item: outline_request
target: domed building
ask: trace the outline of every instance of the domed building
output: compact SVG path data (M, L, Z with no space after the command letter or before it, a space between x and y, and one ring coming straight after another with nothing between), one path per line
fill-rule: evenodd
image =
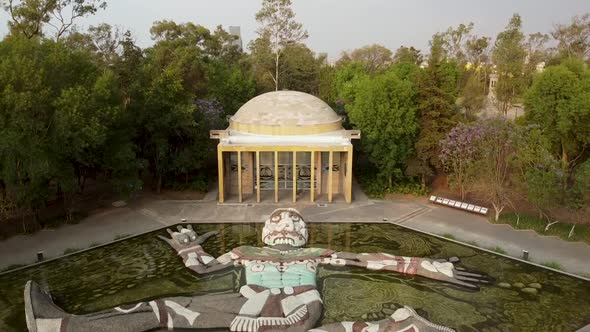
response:
M329 106L319 98L305 93L293 91L276 91L260 95L247 102L231 117L228 130L211 130L210 137L220 141L217 147L218 155L219 203L228 201L247 202L273 201L278 202L309 200L310 202L321 201L331 202L335 199L342 198L350 204L352 197L352 155L353 151L351 140L360 138L360 132L355 130L345 130L342 126L342 118Z

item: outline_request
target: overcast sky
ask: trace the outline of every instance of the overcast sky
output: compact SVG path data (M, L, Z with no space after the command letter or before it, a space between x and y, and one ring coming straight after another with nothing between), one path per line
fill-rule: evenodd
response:
M427 50L430 38L434 33L462 23L475 22L474 33L493 37L504 28L513 13L519 13L523 19L525 33L550 31L555 23L568 23L572 16L590 12L590 0L445 0L306 0L292 0L296 18L309 33L308 46L316 52L327 52L333 60L343 51L374 43L379 43L393 50L403 45ZM240 26L245 47L256 35L257 23L254 17L261 4L261 0L108 0L108 8L93 17L78 20L82 27L104 22L131 30L142 47L152 45L149 33L150 25L157 20L173 20L177 22L191 21L211 29L220 24L226 27L232 25ZM8 16L4 12L0 16L0 36L5 35Z

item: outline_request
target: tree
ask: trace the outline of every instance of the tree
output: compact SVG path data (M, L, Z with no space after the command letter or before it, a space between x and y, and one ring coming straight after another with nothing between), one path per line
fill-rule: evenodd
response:
M471 120L475 119L477 113L485 107L486 100L485 87L485 79L483 82L480 77L477 69L472 69L466 73L468 78L466 83L461 92L461 95L457 102L464 108L466 117Z
M93 86L87 86L79 85L62 90L60 94L54 102L55 108L53 118L53 142L51 152L54 157L59 162L60 166L54 175L59 186L59 190L62 197L66 214L66 220L72 220L72 207L75 194L83 192L86 179L92 177L104 169L103 159L106 154L115 153L119 147L113 144L106 144L113 133L117 122L121 117L120 97L118 83L114 73L106 70L101 76L97 78Z
M590 14L587 13L583 15L573 17L571 23L568 25L559 24L555 26L554 30L551 34L554 39L558 41L557 50L564 58L575 57L582 59L587 59L590 54Z
M338 62L339 65L343 65L349 62L357 62L363 64L366 73L372 74L386 69L392 62L392 51L383 46L378 44L373 44L356 49L349 53L344 52Z
M420 50L414 48L413 46L409 47L402 46L397 49L393 58L393 62L398 63L412 63L418 65L420 65L424 60Z
M474 25L471 21L468 25L460 24L457 28L449 27L446 32L441 35L444 41L445 47L444 47L447 53L450 57L455 59L458 63L464 63L466 60L466 55L464 49L465 40L469 35Z
M449 176L451 185L459 189L462 200L465 200L466 196L475 182L477 171L475 164L479 156L478 146L483 130L481 123L476 123L469 125L461 124L453 128L441 142L440 159L445 171Z
M457 84L459 77L459 72L455 63L444 58L444 52L443 48L444 42L441 35L434 35L431 44L431 50L427 67L419 80L418 110L420 131L415 144L415 155L411 163L412 169L407 171L420 177L423 190L426 186L426 178L434 174L435 169L441 166L439 159L440 142L457 122L456 118L457 110L455 102L457 97Z
M364 75L355 77L352 82L354 93L354 99L346 104L345 108L352 125L363 132L361 143L370 160L377 168L381 177L386 180L390 188L393 186L393 179L402 179L405 160L413 153L414 140L418 129L416 114L415 96L416 92L414 87L410 82L401 80L391 71L387 71L381 74L373 76Z
M588 214L590 211L590 160L586 160L586 161L577 166L573 174L573 179L572 184L566 193L566 201L565 205L572 215L573 222L575 222L570 231L569 237L573 236L575 224L584 222L588 223Z
M495 213L494 219L498 221L500 215L505 208L511 204L512 187L511 176L511 164L516 152L515 146L515 142L518 138L515 131L514 124L504 119L492 119L487 121L483 124L481 136L477 141L479 156L474 165L477 172L477 181L475 187L478 192L493 206Z
M564 173L560 166L558 161L553 157L549 151L549 143L539 125L532 125L520 125L515 127L516 132L515 137L514 146L516 150L512 163L514 169L512 175L512 182L515 188L514 193L523 193L526 200L534 206L539 213L539 218L547 220L547 228L552 224L550 217L550 210L561 203L559 198L563 196L563 185Z
M231 64L219 59L215 59L209 61L205 66L208 84L207 89L207 100L218 102L225 118L232 115L244 104L256 95L256 82L251 72L249 67L242 63ZM224 125L222 125L216 128L220 128Z
M489 60L489 49L491 37L486 37L470 36L465 42L465 47L466 57L467 61L471 62L474 68L478 68L481 64L487 64Z
M204 27L190 23L180 24L170 21L155 22L151 30L156 45L146 51L139 79L141 86L137 98L138 102L132 107L136 113L137 143L143 157L148 163L155 185L155 189L159 192L163 186L172 184L181 177L187 184L190 174L203 171L211 158L214 145L208 137L208 130L213 126L220 126L218 120L222 119L225 112L219 101L235 107L235 101L231 101L228 93L237 92L236 99L249 97L253 89L247 86L233 87L224 85L233 82L240 84L249 84L248 78L243 76L238 63L222 63L223 59L234 59L231 48L225 45L230 39L217 40L220 33L212 34ZM229 89L220 95L220 101L216 100L217 94L225 88Z
M1 4L7 11L11 17L9 24L10 30L12 34L21 34L28 38L39 37L43 37L43 26L47 24L53 27L56 31L56 40L58 40L74 26L74 21L79 18L94 14L100 9L106 9L106 1L100 0L2 0Z
M320 67L325 59L316 57L313 51L303 44L294 44L285 48L283 56L283 64L280 77L284 77L282 85L284 89L300 91L312 94L317 95L318 91Z
M537 66L541 63L547 62L550 58L550 54L545 46L549 40L549 35L536 32L538 33L529 34L526 41L525 46L527 54L524 69L525 80L524 85L528 88L532 83L534 74L537 72Z
M525 96L525 115L528 123L539 125L551 144L551 151L556 155L560 156L562 163L562 167L566 170L570 169L577 162L583 161L588 152L590 145L590 72L580 60L571 59L558 66L549 67L543 73L536 77L532 86Z
M72 28L76 19L95 14L100 9L105 9L107 5L106 1L100 0L54 0L56 4L52 14L55 20L55 24L51 20L46 23L50 25L56 30L56 40L60 40L61 37Z
M518 14L514 14L506 28L506 30L498 34L492 56L498 75L498 82L494 90L494 101L498 110L506 117L508 111L517 102L525 88L525 82L523 78L526 53L524 46L524 36L521 30L522 26L521 18Z
M54 171L55 163L49 151L51 133L52 103L56 94L48 84L43 69L48 68L46 54L56 55L54 49L47 44L42 46L35 40L30 40L20 36L15 36L0 42L0 89L1 93L0 104L0 172L3 185L3 196L15 204L23 221L23 231L27 231L25 217L31 215L38 226L38 211L45 203L49 195L48 184Z
M302 24L294 20L295 15L291 8L291 0L263 0L262 7L256 15L256 19L262 26L258 31L260 38L268 39L270 49L274 57L274 75L269 71L271 77L275 84L275 90L278 91L279 87L279 65L281 54L288 45L298 43L308 37L307 31L302 29Z
M71 218L71 208L75 196L84 190L84 180L101 172L109 179L114 179L113 173L135 164L134 154L129 152L131 137L123 135L117 129L122 112L118 81L114 73L108 70L99 71L88 52L69 48L65 44L49 40L27 39L23 36L13 36L0 43L0 90L2 94L0 101L0 121L3 129L0 133L0 177L5 192L2 196L7 197L18 206L22 218L31 214L36 220L39 211L52 196L61 202L67 219ZM104 161L112 156L121 156L118 151L127 149L126 158L119 158L119 163L108 164Z
M335 80L337 71L336 67L329 65L324 62L320 65L318 79L318 91L317 95L318 97L332 106L334 105L337 99L337 92L335 86Z

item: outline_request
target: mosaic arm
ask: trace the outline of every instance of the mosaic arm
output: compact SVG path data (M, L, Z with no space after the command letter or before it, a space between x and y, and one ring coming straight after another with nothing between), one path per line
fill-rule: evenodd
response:
M197 273L202 274L213 272L233 266L233 259L231 253L224 254L217 258L213 257L204 251L201 244L205 242L208 238L217 234L214 230L198 236L190 224L187 227L177 226L177 232L167 228L167 232L170 234L170 238L158 235L158 237L169 244L181 257L186 267Z
M322 263L338 266L354 266L363 267L372 270L378 270L391 271L407 275L417 275L432 279L451 283L470 288L478 288L477 284L489 282L488 277L479 274L468 272L463 269L458 268L452 263L446 260L436 260L425 258L400 256L384 253L360 253L336 252L329 258L325 258Z

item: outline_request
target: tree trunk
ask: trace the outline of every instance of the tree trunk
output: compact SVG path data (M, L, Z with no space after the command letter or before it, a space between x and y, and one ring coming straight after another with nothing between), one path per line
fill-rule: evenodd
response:
M563 143L562 141L562 166L564 170L567 170L569 165L569 158Z
M27 231L25 219L25 214L23 213L22 212L21 217L23 229L23 233L25 233L26 235Z
M421 187L422 191L424 191L425 193L426 187L426 178L424 174L422 174L421 177Z
M279 53L278 50L276 54L275 67L275 91L278 91L279 81Z
M576 225L574 223L568 235L568 238L571 238L574 234L574 230Z
M499 221L499 217L504 208L504 206L498 205L494 203L491 205L493 205L495 212L495 221L497 222Z
M158 175L157 186L157 194L160 194L161 190L162 179L162 175L160 174Z
M78 179L78 192L82 194L85 188L85 183L87 178L83 175L80 175Z

